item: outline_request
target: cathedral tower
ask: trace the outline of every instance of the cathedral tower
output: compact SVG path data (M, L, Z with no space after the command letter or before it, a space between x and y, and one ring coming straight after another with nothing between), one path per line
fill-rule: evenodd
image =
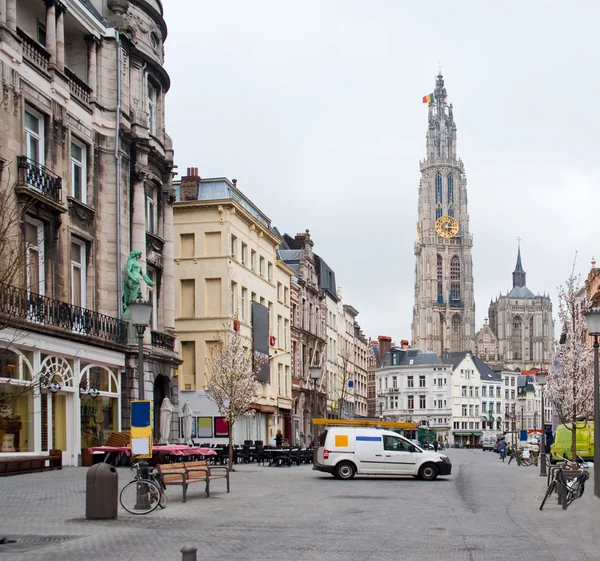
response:
M420 164L421 177L419 185L415 275L415 299L413 311L412 334L412 346L441 355L445 351L451 352L472 350L472 342L475 330L475 307L471 251L472 245L467 207L466 179L462 161L456 157L456 126L454 121L452 104L446 105L446 91L441 73L437 77L434 93L424 98L428 104L428 129L426 139L426 158Z

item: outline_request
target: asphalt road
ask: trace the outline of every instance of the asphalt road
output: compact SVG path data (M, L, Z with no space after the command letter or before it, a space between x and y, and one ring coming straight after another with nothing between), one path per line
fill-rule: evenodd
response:
M92 521L85 520L85 468L67 468L61 471L4 478L0 479L1 512L0 535L15 536L20 547L0 545L0 560L88 561L147 560L181 561L180 549L187 544L198 548L198 561L276 560L281 561L429 561L489 561L493 560L600 561L600 500L593 497L591 480L584 496L564 512L551 500L541 513L538 508L546 486L535 467L524 468L500 462L496 454L474 450L448 450L453 463L453 475L428 483L409 478L358 477L351 481L338 481L329 475L313 471L310 466L276 467L238 466L232 477L232 492L226 495L224 481L214 481L210 498L205 498L202 485L190 485L187 504L182 504L180 487L169 489L169 508L143 516L133 516L120 509L118 520ZM121 486L130 480L128 469L119 469Z

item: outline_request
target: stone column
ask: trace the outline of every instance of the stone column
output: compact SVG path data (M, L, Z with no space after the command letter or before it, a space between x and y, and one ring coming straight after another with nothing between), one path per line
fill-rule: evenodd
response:
M16 10L16 0L2 0L5 6L5 10L3 12L3 22L5 16L6 23L9 30L16 32L17 25Z
M56 33L56 64L59 71L64 71L65 65L65 50L64 27L64 15L65 9L61 6L57 6Z
M56 32L56 8L53 0L47 0L46 4L47 8L46 13L46 49L50 54L50 66L56 66L56 39L57 41Z
M6 24L7 22L6 12L7 10L7 0L0 0L0 24Z
M163 192L163 232L164 242L162 258L163 266L162 291L163 305L163 318L165 331L174 331L174 243L173 220L173 209L172 205L175 200L175 192L169 184L168 189Z
M91 99L96 99L97 87L97 39L91 35L86 36L86 40L88 47L88 71L87 82L92 91Z

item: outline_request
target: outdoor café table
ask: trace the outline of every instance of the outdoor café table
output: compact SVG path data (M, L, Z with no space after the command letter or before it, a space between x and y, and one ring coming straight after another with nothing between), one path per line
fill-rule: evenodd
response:
M269 459L269 466L280 465L279 463L282 459L291 455L291 451L288 449L265 449L265 454Z
M175 444L171 445L154 445L152 448L153 453L177 456L209 456L216 455L216 453L213 449L204 447L191 447L186 445ZM106 452L107 456L112 453L123 453L127 456L131 456L131 448L128 446L120 447L102 446L88 448L92 454L97 451Z

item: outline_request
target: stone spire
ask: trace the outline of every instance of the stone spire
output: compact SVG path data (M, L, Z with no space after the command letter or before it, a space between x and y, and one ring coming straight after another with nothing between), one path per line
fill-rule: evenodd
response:
M447 93L441 72L436 78L436 83L433 95L433 101L429 103L428 126L428 130L426 144L426 159L430 161L441 160L456 160L456 127L453 116L453 109L452 104L446 105Z
M518 248L518 253L516 266L513 272L513 287L526 287L526 273L523 269L520 250L520 244Z

